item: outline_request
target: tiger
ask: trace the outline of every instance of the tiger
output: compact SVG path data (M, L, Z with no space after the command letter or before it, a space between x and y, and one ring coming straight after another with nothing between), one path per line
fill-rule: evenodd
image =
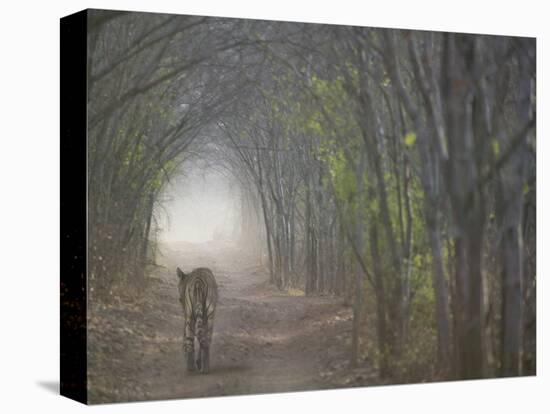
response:
M195 269L186 275L178 266L176 270L179 281L178 287L179 293L179 300L183 308L184 320L184 342L183 347L186 360L186 366L188 371L198 371L205 374L209 372L210 346L212 337L214 316L218 298L217 283L211 270L203 267ZM199 346L197 359L195 361L195 336L197 337Z

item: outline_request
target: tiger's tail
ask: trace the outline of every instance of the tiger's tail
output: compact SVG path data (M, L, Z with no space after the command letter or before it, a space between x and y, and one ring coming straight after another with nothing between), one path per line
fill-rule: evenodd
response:
M195 299L194 304L195 328L196 336L200 346L197 361L197 367L199 371L206 372L208 371L208 350L209 346L208 329L208 316L206 313L206 301L204 288L206 287L201 284L197 283L194 288L194 293Z
M209 370L209 344L208 325L208 321L207 316L204 311L203 306L199 306L196 315L196 327L197 337L199 344L199 350L197 359L196 364L198 370L203 373L207 373Z
M207 346L207 320L205 319L205 315L202 304L199 304L195 312L196 324L196 335L198 340L201 347Z

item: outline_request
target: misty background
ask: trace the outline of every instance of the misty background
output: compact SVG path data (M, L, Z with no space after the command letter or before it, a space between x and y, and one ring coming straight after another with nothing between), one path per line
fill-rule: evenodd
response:
M159 241L167 242L185 241L195 243L201 243L213 240L233 240L238 234L238 218L240 213L238 206L238 189L228 177L215 169L207 169L194 162L184 175L176 180L167 187L165 203L160 211L159 228Z

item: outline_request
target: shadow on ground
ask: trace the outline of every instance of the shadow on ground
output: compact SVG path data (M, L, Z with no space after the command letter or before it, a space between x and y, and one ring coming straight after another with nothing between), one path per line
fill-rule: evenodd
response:
M48 391L57 395L59 395L60 391L60 385L58 381L37 381L36 384L40 387L47 391Z

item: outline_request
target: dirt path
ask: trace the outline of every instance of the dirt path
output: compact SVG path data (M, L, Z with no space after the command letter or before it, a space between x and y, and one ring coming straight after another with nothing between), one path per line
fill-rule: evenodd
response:
M279 292L268 285L265 274L245 252L223 243L200 245L177 243L164 248L163 263L167 268L157 273L148 295L138 302L121 301L113 305L92 307L89 328L89 402L122 401L214 396L318 389L370 384L376 383L376 374L369 364L354 370L348 368L351 321L351 311L337 298L295 296ZM218 280L220 298L216 315L211 353L211 370L208 376L185 371L182 347L182 318L177 293L175 272L168 271L177 265L187 272L198 266L210 267Z

